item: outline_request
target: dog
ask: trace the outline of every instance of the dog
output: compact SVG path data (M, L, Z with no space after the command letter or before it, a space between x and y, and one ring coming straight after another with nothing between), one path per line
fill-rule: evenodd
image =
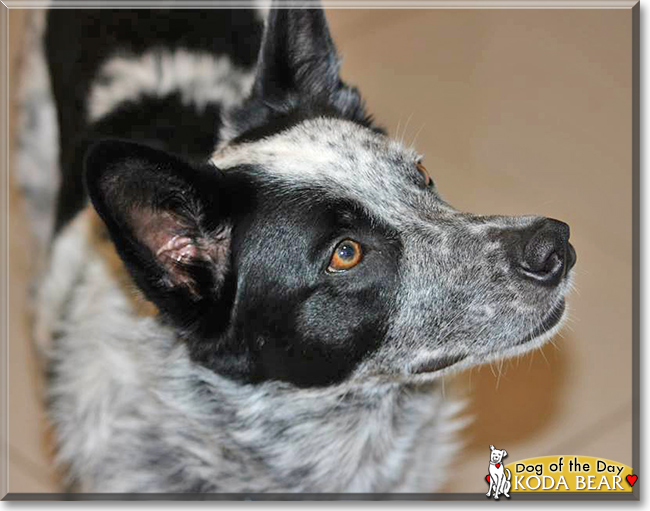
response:
M498 501L500 493L506 497L510 498L509 492L511 487L511 474L510 470L505 468L502 461L508 454L506 450L495 449L493 445L490 445L491 455L490 453L489 476L489 488L486 496L490 497L492 490L494 490L494 499Z
M565 222L536 216L483 216L459 212L442 199L421 155L391 139L366 111L359 91L339 78L339 58L321 9L222 10L56 10L33 15L20 100L24 120L19 131L19 174L41 238L51 238L37 292L35 338L47 372L47 408L66 489L84 492L247 493L270 492L432 492L442 488L457 445L460 404L442 394L442 378L449 373L536 349L559 330L576 257Z

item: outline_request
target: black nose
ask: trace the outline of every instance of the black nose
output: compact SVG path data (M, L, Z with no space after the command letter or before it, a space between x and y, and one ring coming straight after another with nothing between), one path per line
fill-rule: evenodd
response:
M568 225L560 221L552 219L546 219L534 230L528 231L528 235L523 240L523 249L520 253L520 259L517 263L519 272L523 277L543 285L550 286L556 286L574 265L576 261L576 252L569 242L570 230Z

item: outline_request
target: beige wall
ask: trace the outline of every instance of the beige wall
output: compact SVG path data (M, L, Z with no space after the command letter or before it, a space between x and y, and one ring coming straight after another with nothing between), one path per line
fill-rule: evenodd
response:
M459 209L488 214L541 214L569 222L577 252L576 289L570 297L571 320L561 335L543 349L522 358L462 373L446 383L450 394L466 393L474 423L465 432L466 450L457 457L449 491L486 491L485 476L490 443L509 451L509 461L550 454L579 454L603 457L631 465L631 127L631 10L332 10L328 13L334 37L344 58L343 77L359 86L376 118L395 134L426 154L425 161L444 197ZM46 491L55 488L46 455L35 389L33 358L26 342L25 287L28 270L29 240L25 238L19 196L10 196L10 309L10 414L9 421L10 491ZM21 12L11 12L11 51L18 47Z

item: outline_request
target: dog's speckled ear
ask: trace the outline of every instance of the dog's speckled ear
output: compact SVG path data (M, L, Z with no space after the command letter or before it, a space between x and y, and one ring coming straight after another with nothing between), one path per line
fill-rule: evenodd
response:
M95 208L105 223L118 252L137 283L148 297L164 311L172 312L181 305L178 301L197 302L219 292L228 268L230 240L230 227L225 218L220 182L220 173L214 168L193 166L177 157L159 150L128 142L112 140L98 143L89 150L85 163L85 178L89 196Z

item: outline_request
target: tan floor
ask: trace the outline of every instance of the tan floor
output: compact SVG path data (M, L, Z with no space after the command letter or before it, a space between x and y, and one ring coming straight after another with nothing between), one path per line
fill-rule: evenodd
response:
M446 199L460 209L488 214L538 214L562 219L571 225L573 242L577 251L576 290L569 299L573 319L554 343L519 360L507 361L500 367L482 367L456 376L448 387L468 391L474 423L466 432L467 449L458 457L448 491L484 491L489 444L509 450L509 462L528 457L555 454L580 454L607 458L631 465L631 237L631 10L371 10L363 11L337 10L328 12L334 37L344 58L343 75L363 91L371 111L391 131L426 154L425 162ZM30 247L19 199L14 192L11 197L10 262L9 491L53 491L57 488L48 460L42 415L37 398L36 365L27 339L26 293ZM11 52L19 45L21 12L11 11Z

